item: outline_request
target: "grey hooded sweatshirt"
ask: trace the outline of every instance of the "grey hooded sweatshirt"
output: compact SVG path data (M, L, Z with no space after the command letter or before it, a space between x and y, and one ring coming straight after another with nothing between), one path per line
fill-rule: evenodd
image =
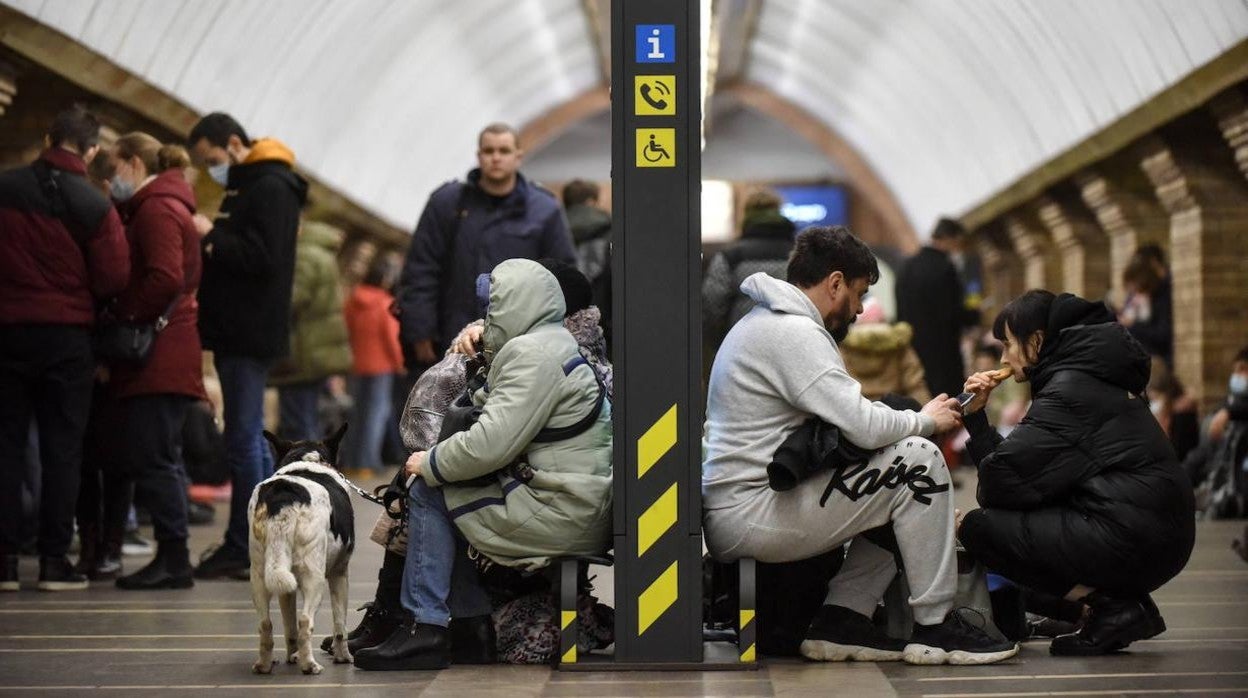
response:
M898 411L863 397L860 384L847 373L844 362L814 303L796 286L758 272L742 282L741 289L756 305L727 335L714 362L710 378L703 447L704 455L702 490L705 510L732 508L770 493L766 468L780 443L813 414L838 427L846 439L862 448L877 449L911 436L928 436L935 430L932 418L915 412Z

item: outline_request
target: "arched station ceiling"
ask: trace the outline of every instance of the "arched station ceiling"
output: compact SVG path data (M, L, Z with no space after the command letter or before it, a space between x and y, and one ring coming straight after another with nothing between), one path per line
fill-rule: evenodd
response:
M77 40L201 112L229 110L256 136L272 134L289 143L306 169L399 227L411 229L432 188L472 167L477 130L489 121L504 120L522 127L604 86L602 31L610 0L0 0ZM721 87L742 83L762 88L819 120L851 146L893 195L909 223L923 235L940 214L959 214L1118 118L1248 37L1248 0L715 0L716 12L733 15L718 24L734 30L719 45ZM707 146L714 149L714 119Z

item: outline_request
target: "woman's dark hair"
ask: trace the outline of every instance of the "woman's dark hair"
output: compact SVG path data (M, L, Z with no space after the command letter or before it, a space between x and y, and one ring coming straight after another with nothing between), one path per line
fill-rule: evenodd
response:
M1047 328L1050 310L1056 296L1047 290L1033 289L1023 294L1006 305L995 319L992 330L993 336L1000 341L1005 341L1007 326L1018 341L1025 343L1036 331L1043 331Z
M202 118L192 129L188 138L188 144L192 147L201 140L205 139L214 146L226 148L231 135L237 136L244 146L251 147L251 141L243 128L234 118L227 114L219 112L214 112Z
M548 258L536 260L555 277L559 284L564 297L566 309L565 318L589 307L592 303L592 288L586 276L574 265L565 261Z
M813 226L802 231L797 237L787 267L787 281L802 288L811 288L836 271L841 271L847 281L865 278L870 285L879 281L879 270L877 262L871 250L845 226L833 226Z
M53 147L68 145L76 148L80 155L85 155L88 150L98 144L99 140L100 122L93 114L80 105L76 105L57 114L47 135Z
M1123 282L1132 286L1140 293L1151 294L1161 286L1163 280L1154 266L1147 258L1137 255L1131 259L1123 272Z

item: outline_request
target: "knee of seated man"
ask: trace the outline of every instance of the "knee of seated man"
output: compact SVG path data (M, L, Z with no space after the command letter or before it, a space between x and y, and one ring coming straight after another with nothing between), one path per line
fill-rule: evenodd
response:
M991 525L987 511L981 508L968 511L963 518L958 533L958 538L965 548L972 553L980 552L989 545L988 540L991 533Z

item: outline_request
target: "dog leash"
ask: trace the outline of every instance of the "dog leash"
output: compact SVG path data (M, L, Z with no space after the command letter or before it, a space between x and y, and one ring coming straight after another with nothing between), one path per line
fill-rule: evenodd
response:
M335 471L338 476L343 483L361 497L376 504L384 506L384 502L381 498L366 491L355 484L340 472Z

